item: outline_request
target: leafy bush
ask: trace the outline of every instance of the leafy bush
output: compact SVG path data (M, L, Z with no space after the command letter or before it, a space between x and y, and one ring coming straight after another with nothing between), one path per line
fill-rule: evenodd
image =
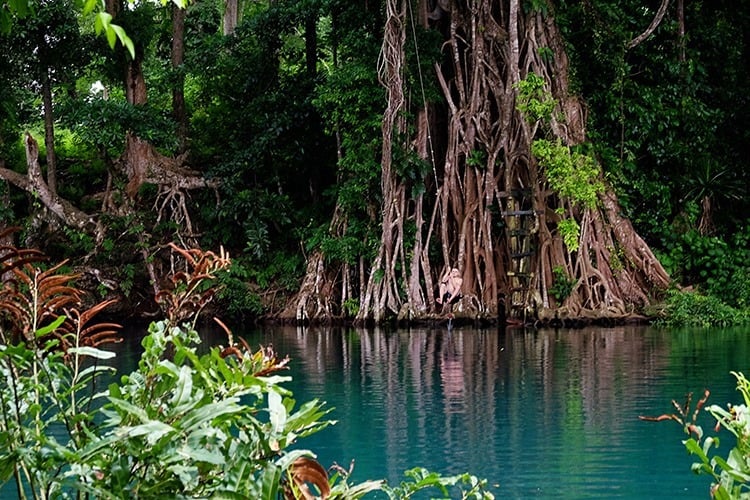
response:
M550 288L550 293L558 303L561 303L570 296L576 284L576 280L570 277L563 266L557 266L552 269L553 275L553 282Z
M206 284L231 263L225 255L172 247L185 269L172 277L172 287L156 295L166 319L152 323L142 343L143 353L137 368L98 394L96 384L112 371L99 363L115 355L99 346L116 339L118 325L91 322L110 302L104 302L82 313L75 309L80 293L68 284L75 276L59 274L60 265L43 272L31 265L42 256L33 251L12 251L0 256L0 276L14 275L14 279L3 282L0 311L0 487L14 478L20 497L49 498L75 495L79 498L295 498L359 498L373 491L383 491L390 498L409 498L418 491L436 487L444 497L456 489L462 498L493 499L484 482L468 474L444 477L420 468L407 471L407 480L393 488L378 480L349 485L349 471L339 470L330 478L311 452L291 445L335 422L322 419L329 413L317 399L298 405L283 384L291 378L279 375L289 362L265 347L253 352L241 338L237 343L229 329L227 346L213 346L206 354L198 355L199 335L193 326L217 289Z
M697 404L693 413L690 412L691 393L683 406L673 401L673 406L678 410L678 414L665 414L658 417L640 417L644 420L657 421L672 420L679 423L689 437L683 443L689 453L697 457L699 461L692 464L692 471L698 474L706 474L712 477L713 481L710 488L711 497L722 500L747 498L750 491L750 381L740 372L731 372L737 378L737 389L742 395L744 403L737 405L730 404L726 407L712 404L704 409L716 419L715 431L723 428L729 431L737 441L725 458L718 455L711 455L712 448L719 448L720 439L715 436L704 437L704 431L697 423L698 414L704 406L709 395L709 391L705 391L704 396Z
M668 293L662 318L657 319L656 324L663 326L677 327L682 326L690 326L705 327L718 326L722 327L747 323L750 319L749 310L739 310L722 302L719 298L693 291L681 291L673 290Z
M750 308L750 272L747 263L750 258L750 228L745 228L738 231L727 241L717 237L702 235L695 229L683 234L672 234L665 242L666 251L659 255L660 260L673 278L686 285L695 286L709 295L716 297L725 303L738 308Z

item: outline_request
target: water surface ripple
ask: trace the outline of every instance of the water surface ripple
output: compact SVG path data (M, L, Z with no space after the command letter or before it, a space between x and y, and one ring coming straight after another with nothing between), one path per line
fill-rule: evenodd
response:
M639 326L569 330L478 330L473 328L386 330L279 328L247 333L251 345L272 344L278 353L292 357L293 390L298 401L317 398L327 401L338 424L300 443L316 452L323 465L355 463L354 480L384 478L393 483L401 482L405 470L419 465L448 475L467 471L489 480L498 498L708 498L709 478L690 473L691 458L682 445L683 432L676 422L643 422L637 416L673 413L672 398L682 402L689 391L699 396L706 387L712 391L712 403L740 402L730 370L747 371L749 339L748 330L671 331ZM714 423L707 413L698 420L709 431ZM729 438L725 431L721 452L726 456Z

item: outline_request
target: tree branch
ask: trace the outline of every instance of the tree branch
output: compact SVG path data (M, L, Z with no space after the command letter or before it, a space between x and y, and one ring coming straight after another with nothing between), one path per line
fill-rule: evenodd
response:
M655 30L661 22L666 12L669 2L669 0L662 0L661 4L654 18L648 28L641 34L630 41L628 45L628 49L632 49L638 45L650 36Z
M26 134L25 141L28 172L26 176L6 168L0 168L0 178L5 180L39 198L42 204L61 219L68 225L83 230L90 230L96 225L92 217L74 206L68 201L53 193L44 180L38 160L39 149L36 141L30 134Z

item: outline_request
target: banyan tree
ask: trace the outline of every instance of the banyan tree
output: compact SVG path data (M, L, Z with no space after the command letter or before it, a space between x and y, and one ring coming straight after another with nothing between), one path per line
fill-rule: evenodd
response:
M438 279L448 267L458 267L463 278L463 297L452 313L476 318L496 317L501 308L517 319L579 318L616 320L640 314L670 284L667 273L621 211L617 197L605 179L601 165L588 141L586 108L582 98L571 93L568 62L563 37L555 23L554 2L546 0L419 0L387 0L379 74L387 96L382 121L380 244L374 260L345 263L329 263L322 251L309 256L307 274L299 294L281 316L299 321L329 319L342 315L342 304L357 302L357 322L427 318L441 312L435 301ZM406 79L407 51L416 25L442 34L442 60L431 70L435 73ZM431 165L428 173L417 179L402 175L399 162L412 153ZM428 76L438 81L443 99L428 102L419 83ZM330 231L339 235L346 231L347 213L337 209ZM643 42L663 14L663 8L631 45Z

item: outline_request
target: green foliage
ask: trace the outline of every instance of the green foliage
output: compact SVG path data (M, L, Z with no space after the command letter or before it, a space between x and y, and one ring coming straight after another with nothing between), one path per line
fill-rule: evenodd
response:
M489 500L495 498L492 494L486 491L486 480L481 480L467 473L453 476L443 476L420 467L405 471L408 480L392 488L386 485L382 487L390 499L395 500L412 498L417 493L423 490L438 489L442 498L453 498L483 500ZM451 488L458 488L458 494L452 494Z
M668 293L662 318L657 319L656 324L671 327L691 326L704 327L723 327L750 323L750 309L740 310L726 304L716 297L693 291L681 291L673 290Z
M356 316L359 311L359 301L354 298L348 298L343 302L342 307L344 314L348 317L352 318Z
M544 78L530 71L526 78L517 84L518 95L517 96L517 107L527 118L530 123L534 123L540 121L547 123L551 120L556 104L554 98L544 88L545 83Z
M576 220L572 218L566 218L560 220L557 225L561 236L565 245L571 253L578 250L580 245L579 241L580 231L580 226Z
M624 49L635 34L651 21L654 13L637 1L607 1L592 8L585 3L565 2L555 10L555 18L565 37L573 71L572 80L586 100L589 117L588 134L599 149L598 153L627 215L648 241L662 236L676 214L683 212L686 204L697 199L701 191L710 193L716 205L735 208L714 211L717 234L722 236L733 231L734 226L745 223L748 196L741 202L728 199L720 185L731 188L726 193L735 193L738 185L747 186L747 115L737 112L738 103L744 102L750 84L745 47L732 42L745 32L750 5L742 3L703 2L685 5L685 17L696 19L681 39L676 33L675 19L667 16L659 28L643 43L629 50Z
M102 342L113 339L112 324L86 325L107 303L80 314L72 310L72 322L58 312L79 298L76 288L60 286L71 278L57 273L59 266L41 274L29 265L38 255L32 251L13 251L0 259L2 274L13 272L28 286L20 289L4 282L0 316L10 316L25 326L18 337L4 329L0 330L0 465L0 486L15 478L19 497L50 498L73 496L80 498L248 498L265 500L307 498L310 488L324 497L354 499L379 490L394 498L408 498L418 491L433 487L446 496L450 488L458 489L463 499L492 499L485 482L468 474L446 477L418 468L405 473L411 479L392 489L380 480L351 485L343 471L331 477L298 442L336 422L324 419L329 412L318 399L298 405L284 385L291 378L279 375L289 358L279 359L269 347L252 352L244 341L236 342L228 329L227 346L211 346L204 355L199 353L200 334L191 326L215 290L207 281L230 264L226 256L171 246L190 266L172 277L174 288L157 296L168 319L151 323L142 343L143 351L136 370L110 383L107 391L97 394L94 383L110 372L98 363L115 355L98 348Z
M321 243L321 247L327 259L336 262L345 262L349 264L356 264L359 258L364 255L369 255L368 249L365 242L353 235L352 236L336 237L327 237Z
M122 292L125 297L130 297L135 282L136 272L136 268L131 262L123 265L119 268L118 279L119 290Z
M663 241L664 252L659 254L660 260L672 277L682 284L693 286L729 305L741 309L750 308L750 272L747 264L750 258L750 227L738 229L729 242L715 236L706 236L693 229L681 234L674 230Z
M338 197L343 206L354 213L366 210L368 202L376 201L373 196L380 192L380 165L377 154L381 150L382 144L381 130L382 106L385 97L382 87L377 84L377 74L375 68L364 61L358 61L336 69L318 89L318 94L314 103L331 128L330 132L340 134L341 147L345 154L339 161L338 166L342 173L341 180L337 187Z
M466 159L466 165L472 167L482 169L486 168L487 155L486 152L479 150L472 150L469 154Z
M314 103L317 81L307 70L301 36L307 15L317 15L317 3L277 2L272 5L258 4L247 12L234 37L226 37L207 32L194 41L186 63L193 102L191 150L199 162L207 165L208 176L221 180L219 206L208 195L200 202L200 216L207 229L202 243L211 246L224 245L237 254L243 252L252 257L256 268L267 265L276 251L285 256L299 250L299 242L308 236L305 231L322 223L329 217L335 198L326 194L334 183L336 158L335 141L329 134Z
M319 420L325 414L319 402L312 401L295 409L295 402L279 384L288 381L287 377L258 375L264 371L271 373L286 362L277 362L270 351L251 353L236 349L231 357L215 346L203 357L196 354L195 345L199 340L198 333L188 328L178 328L166 322L152 323L143 344L144 352L137 370L109 387L108 402L102 410L106 418L100 430L101 436L84 449L76 471L77 486L96 495L167 497L178 491L187 496L209 497L226 493L256 498L269 498L265 478L289 467L295 458L310 453L301 450L285 451L296 440L318 431L333 422Z
M604 185L600 178L601 170L595 158L591 155L562 144L559 140L554 142L544 139L538 139L532 143L532 153L546 170L547 179L551 187L562 196L587 208L593 208L597 205L598 194L604 191Z
M74 255L79 253L88 254L94 249L95 242L92 236L87 233L68 227L64 227L63 230L67 238L69 245L66 249L69 252L66 256Z
M299 256L293 256L281 254L274 254L273 260L264 267L257 267L249 263L238 260L233 261L231 266L217 275L217 281L221 288L217 296L230 317L257 317L266 312L260 292L267 289L272 285L280 288L281 296L295 289L299 285L300 276L304 269L304 263Z
M126 133L130 132L151 143L166 150L174 150L176 146L175 127L174 121L160 110L148 105L133 106L122 100L106 99L92 95L87 95L82 98L63 100L60 106L61 121L75 134L75 140L84 145L104 152L111 157L117 157L123 150Z
M688 452L699 460L690 467L694 473L711 476L710 496L714 498L725 500L746 498L750 489L750 383L743 373L732 371L732 375L737 379L737 389L742 396L742 404L730 404L726 406L712 405L705 407L705 411L711 414L716 420L715 429L723 428L731 433L734 439L734 445L725 456L719 455L712 450L719 448L720 440L715 436L705 436L702 427L697 424L698 413L702 409L710 393L706 391L704 397L699 401L691 419L689 415L690 393L683 407L672 402L678 408L680 415L672 414L646 420L674 420L681 424L688 438L682 442Z
M557 302L561 303L570 296L576 284L576 280L568 275L564 267L562 266L557 266L552 269L553 277L553 282L549 289L550 294L554 297Z

